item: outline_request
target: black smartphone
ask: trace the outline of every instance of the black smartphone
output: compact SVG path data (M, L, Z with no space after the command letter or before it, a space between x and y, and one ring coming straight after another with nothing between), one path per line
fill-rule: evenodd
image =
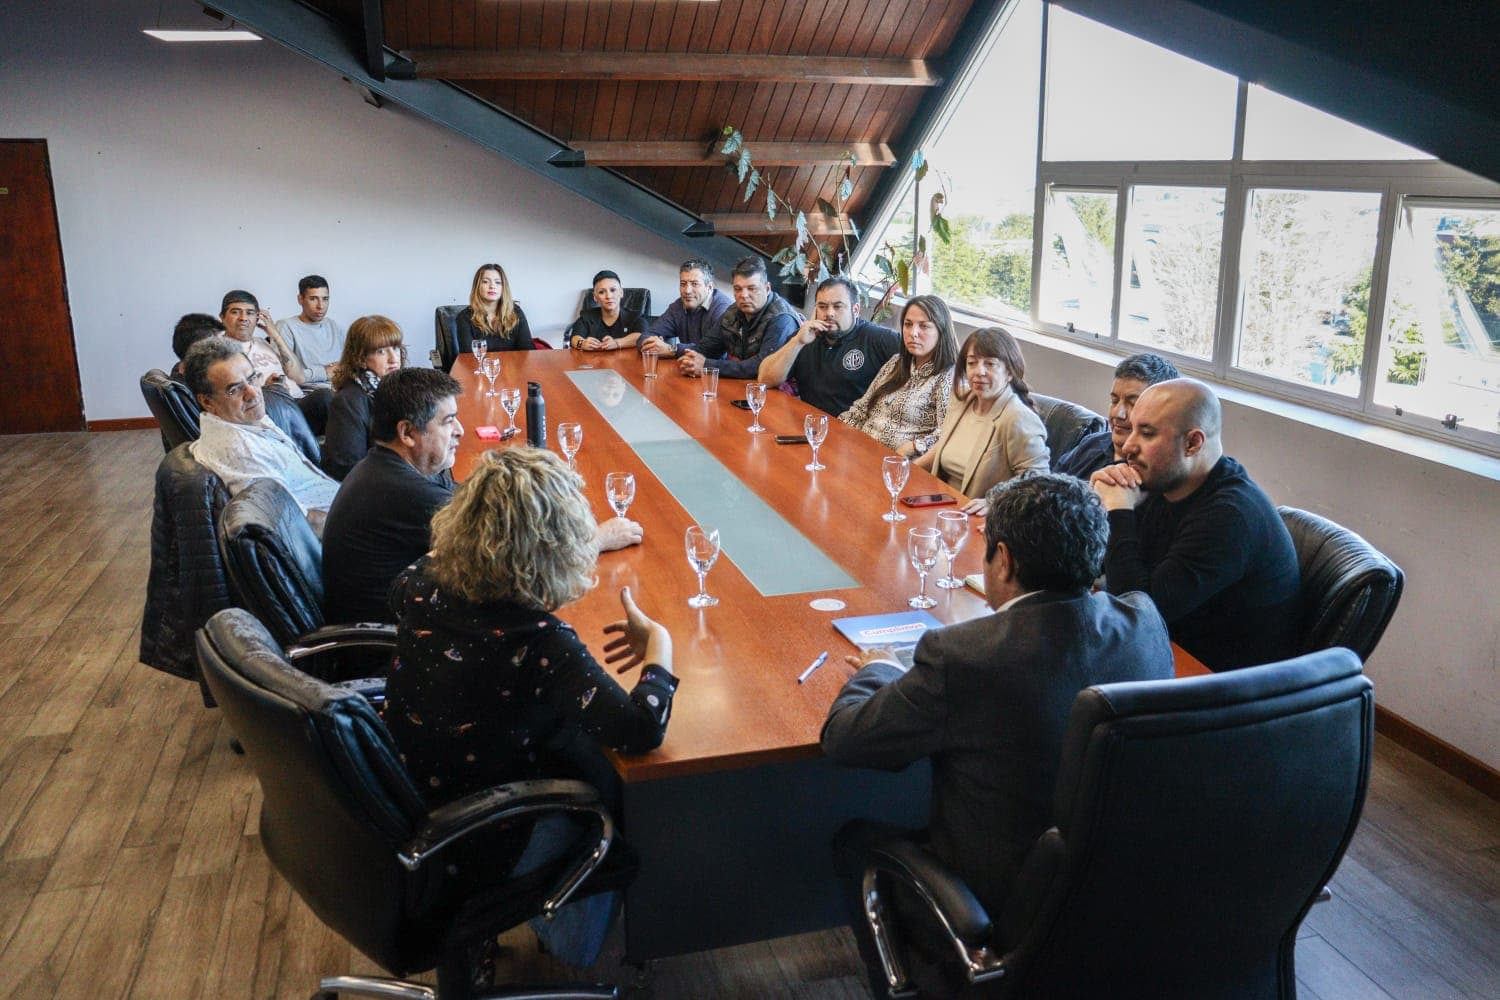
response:
M777 444L807 444L808 441L805 435L778 434L774 437Z
M956 504L957 500L952 496L941 494L932 494L901 497L900 501L903 505L914 508L943 505Z
M743 399L734 399L730 401L730 405L746 411L750 409L749 403Z

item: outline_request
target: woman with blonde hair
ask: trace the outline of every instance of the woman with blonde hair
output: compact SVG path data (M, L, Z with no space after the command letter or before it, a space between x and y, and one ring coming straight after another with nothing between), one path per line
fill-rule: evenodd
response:
M371 399L382 378L404 366L403 334L397 324L385 316L371 315L356 319L348 329L341 358L334 371L332 384L335 391L329 412L322 449L322 467L330 477L342 481L355 464L367 454L372 444Z
M525 779L567 777L593 781L608 802L618 796L617 779L600 748L639 753L661 745L677 683L672 671L672 641L666 628L639 611L627 587L620 594L626 617L605 627L604 663L623 669L645 663L635 687L627 693L556 612L594 586L597 552L595 523L579 477L551 452L528 447L488 452L432 522L432 550L396 578L391 603L398 622L397 655L388 678L386 723L414 780L432 807L498 784ZM602 940L610 903L586 899L580 927L555 930L564 937L584 931L584 943L554 939L552 926L542 932L553 952L571 964L588 965ZM535 855L560 850L577 834L565 823L546 828L540 823L529 840L487 848L487 862L524 867Z
M973 498L962 510L981 515L987 512L986 495L993 486L1028 471L1046 472L1049 468L1046 429L1033 404L1025 378L1025 366L1019 345L1008 331L997 327L978 330L971 334L959 351L953 401L949 405L937 444L915 464L931 472L962 493Z
M920 456L933 445L945 415L953 382L957 345L950 313L945 303L934 295L917 295L908 300L900 314L901 351L886 361L863 396L838 417L843 422L879 440L883 445L908 457Z
M498 263L485 263L476 270L471 287L468 306L456 316L456 328L461 352L468 348L472 340L485 339L488 351L533 350L534 345L529 325L524 313L515 301L504 269Z

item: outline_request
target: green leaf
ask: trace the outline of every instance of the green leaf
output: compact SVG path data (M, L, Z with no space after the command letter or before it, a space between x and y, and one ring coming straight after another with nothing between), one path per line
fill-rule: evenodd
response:
M874 258L874 262L885 278L889 279L893 278L895 273L893 265L889 257L882 254L877 254Z
M744 200L747 203L760 185L761 177L758 169L752 169L749 174L746 185L746 189Z
M911 274L908 262L904 260L898 260L896 263L896 280L901 289L903 294L907 294L909 290Z
M795 245L799 247L805 242L810 239L805 213L798 211L795 220L795 226L796 238Z
M823 198L817 198L817 205L820 212L827 218L832 219L836 219L839 213L837 208L832 204Z
M747 150L741 149L739 153L736 165L737 176L740 182L744 182L751 167L751 159Z
M743 137L733 126L725 125L722 134L726 137L721 151L724 155L733 155L741 151L743 144Z
M927 241L925 236L918 236L918 255L925 255L927 251Z
M914 163L914 173L916 182L920 183L924 179L928 172L929 167L925 160L920 160L920 154L918 154L918 161Z
M799 253L794 260L794 269L796 274L804 274L808 266L808 261L805 254Z
M846 201L852 194L853 189L852 180L847 176L841 180L838 190L838 200L842 202Z
M817 277L816 280L820 282L830 277L830 272L823 260L820 258Z
M940 190L934 193L931 198L929 204L929 212L932 217L942 216L946 203L946 194Z
M798 273L796 267L795 258L787 260L780 269L780 276L784 279L790 279L796 277Z
M932 230L942 242L945 245L951 245L951 230L950 225L947 219L940 215L932 216Z
M796 252L795 247L788 246L780 251L771 258L773 263L784 264L789 262L794 259Z
M776 216L777 206L777 199L774 191L768 187L766 190L766 211L769 219L774 220Z

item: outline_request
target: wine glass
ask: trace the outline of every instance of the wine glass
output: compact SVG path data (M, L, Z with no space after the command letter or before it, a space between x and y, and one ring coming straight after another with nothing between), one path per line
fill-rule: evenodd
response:
M487 397L496 396L495 382L501 371L501 359L497 356L487 356L481 364L481 370L489 384L489 389L483 394Z
M484 338L471 340L471 352L475 358L478 366L475 370L475 374L482 374L483 370L483 364L487 351L487 342Z
M911 607L924 609L934 607L937 602L925 594L925 586L927 575L935 566L942 547L941 542L941 535L938 529L930 527L912 527L908 533L908 553L912 566L919 573L921 584L919 595L913 597L907 602Z
M568 466L571 471L577 471L575 456L581 447L583 436L583 429L580 423L573 422L564 422L559 424L557 429L559 446L563 452L568 462Z
M826 465L820 463L818 457L818 449L826 438L828 430L828 414L807 414L804 418L804 433L812 450L812 462L806 465L805 469L809 471L817 471L825 469Z
M948 575L935 581L937 586L944 589L957 589L963 587L963 581L955 576L953 564L968 535L968 515L960 511L943 511L938 514L937 528L940 534L943 553L948 561Z
M500 405L508 417L509 427L503 432L503 436L507 438L519 432L515 420L521 401L521 390L516 387L508 387L500 390Z
M908 480L910 469L910 461L904 456L895 455L882 457L882 472L885 485L891 496L891 510L881 516L887 522L898 522L906 520L906 515L898 512L896 505L898 496Z
M618 517L624 518L635 497L636 486L633 474L626 472L609 472L606 477L606 495L610 506Z
M686 602L693 608L701 608L713 606L719 603L719 599L706 593L705 576L715 563L720 550L720 542L718 530L692 525L687 528L685 536L685 545L688 562L698 576L698 593Z
M765 383L751 382L746 385L746 400L753 414L753 424L747 429L752 433L760 433L766 430L759 422L759 414L764 406L767 387Z

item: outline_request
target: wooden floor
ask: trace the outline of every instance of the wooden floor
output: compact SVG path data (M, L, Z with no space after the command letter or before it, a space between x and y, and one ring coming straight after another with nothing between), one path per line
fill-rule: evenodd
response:
M152 474L161 452L156 432L0 437L0 997L153 998L306 997L320 974L379 971L321 926L270 868L258 844L256 786L243 759L232 754L220 715L203 708L195 686L137 664L138 630L148 564ZM1500 997L1500 807L1382 738L1363 824L1335 881L1333 902L1315 907L1304 926L1296 957L1303 997L1324 999ZM852 938L841 930L662 961L655 970L655 996L663 998L866 997ZM502 971L528 978L574 978L535 951L529 930L509 934ZM606 960L592 975L625 982L629 972Z

